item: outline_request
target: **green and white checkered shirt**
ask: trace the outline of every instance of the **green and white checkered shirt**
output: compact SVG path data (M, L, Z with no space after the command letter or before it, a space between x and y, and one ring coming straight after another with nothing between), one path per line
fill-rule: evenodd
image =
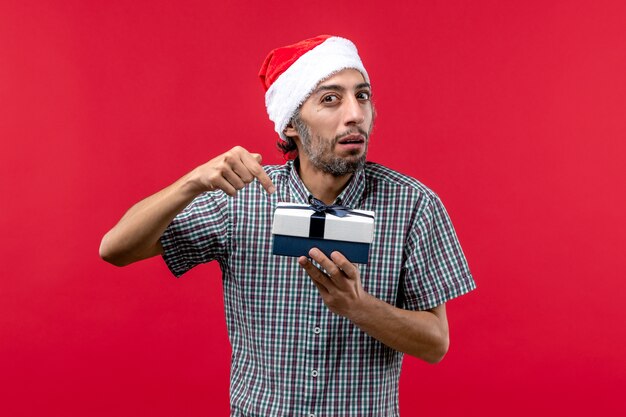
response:
M335 315L325 306L317 289L295 258L272 255L271 229L273 212L278 202L308 203L308 193L291 161L284 165L264 167L278 190L270 196L256 181L231 198L220 191L202 194L177 216L161 238L166 264L175 275L179 276L198 264L217 260L222 268L227 327L232 349L231 382L231 416L359 416L398 416L398 385L403 354L388 347L366 334L345 318ZM430 309L474 289L475 285L448 215L436 194L414 179L369 161L363 170L357 171L337 201L352 208L376 212L374 239L370 249L370 262L359 266L364 290L388 303L410 310Z

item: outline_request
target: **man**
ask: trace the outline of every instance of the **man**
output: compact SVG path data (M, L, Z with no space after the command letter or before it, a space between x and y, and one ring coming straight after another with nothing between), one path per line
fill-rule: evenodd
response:
M188 173L172 185L132 207L102 241L101 256L112 264L123 265L160 254L177 277L198 264L217 259L223 271L224 296L229 337L232 345L231 416L398 416L398 384L403 352L435 364L447 353L449 341L445 302L476 287L449 219L437 195L414 179L364 160L374 117L369 78L354 45L344 38L320 36L271 51L259 74L266 90L266 106L285 151L298 157L282 166L260 166L261 157L238 146ZM278 202L308 203L310 198L376 212L375 236L368 265L355 266L337 251L328 257L314 247L307 257L294 258L271 255L271 217Z

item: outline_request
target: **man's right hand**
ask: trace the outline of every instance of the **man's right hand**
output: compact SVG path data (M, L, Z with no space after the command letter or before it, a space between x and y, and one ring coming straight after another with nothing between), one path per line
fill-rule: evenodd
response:
M275 187L260 164L262 157L258 154L252 154L242 147L238 146L198 167L171 185L134 205L110 231L103 237L100 248L100 256L110 263L120 266L163 253L160 238L175 216L179 213L195 198L203 192L221 189L229 196L233 196L256 178L268 193L275 192Z
M206 163L193 170L190 174L190 179L194 185L195 191L199 193L206 191L222 190L229 196L234 197L238 191L242 189L256 178L261 184L267 192L271 194L275 191L275 187L261 165L260 164L262 159L261 154L251 153L241 146L237 146L218 156Z

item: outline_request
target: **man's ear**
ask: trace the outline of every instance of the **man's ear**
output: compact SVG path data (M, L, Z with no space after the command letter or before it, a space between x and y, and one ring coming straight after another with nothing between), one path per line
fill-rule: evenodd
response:
M288 137L298 137L298 133L296 129L293 126L291 122L284 128L283 133Z

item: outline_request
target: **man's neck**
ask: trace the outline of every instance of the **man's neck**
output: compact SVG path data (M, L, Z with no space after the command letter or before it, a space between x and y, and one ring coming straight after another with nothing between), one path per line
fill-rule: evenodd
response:
M337 198L349 182L353 174L351 173L338 177L324 172L313 166L307 161L299 160L294 164L302 181L306 187L312 194L316 198L329 205L334 203Z

